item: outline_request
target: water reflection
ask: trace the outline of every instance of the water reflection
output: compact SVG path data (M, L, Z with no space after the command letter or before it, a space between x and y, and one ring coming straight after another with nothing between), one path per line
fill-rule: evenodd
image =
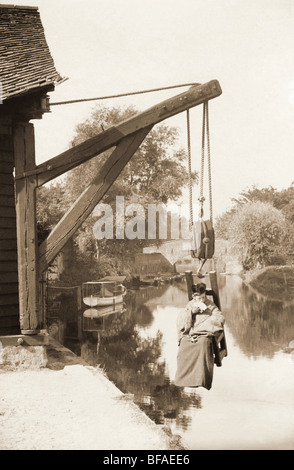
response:
M193 429L191 448L196 448L193 435L199 435L195 421L200 423L203 410L203 397L207 397L206 393L199 389L192 391L176 387L173 383L176 362L177 346L175 322L178 310L187 303L186 283L166 284L156 287L147 287L139 290L129 291L125 299L125 308L101 317L85 313L78 305L78 301L70 290L54 294L59 311L49 312L47 320L50 333L92 366L99 366L105 369L108 377L124 393L133 394L134 400L149 417L159 424L171 424L174 429L188 435ZM249 375L252 379L252 389L246 390L246 397L251 395L253 400L263 400L258 379L270 365L244 363L244 358L265 358L274 364L278 352L285 351L294 338L293 311L293 302L273 301L244 285L238 276L219 276L221 307L226 319L226 330L230 344L228 358L224 359L223 368L217 368L218 377L222 377L215 386L217 397L210 391L210 411L214 418L219 405L218 401L222 396L222 410L230 403L228 393L233 397L240 394L244 403L243 393L250 382ZM272 397L279 394L281 385L274 382L275 390L270 383ZM224 432L232 428L232 441L238 432L232 424ZM209 437L215 422L207 425ZM245 382L241 388L241 379L240 362ZM206 409L206 419L209 424L209 410ZM270 413L273 405L269 404L269 408L264 414ZM202 428L203 443L205 440L205 433ZM271 378L275 376L273 364ZM233 409L237 406L233 399ZM234 416L238 415L235 409ZM243 412L241 407L238 412ZM236 382L236 376L240 377Z
M262 356L273 357L276 352L287 347L289 343L294 337L294 326L293 322L294 298L292 302L280 300L271 300L250 287L246 286L238 276L219 276L219 282L220 294L222 305L222 309L225 315L226 323L229 327L241 350L248 356Z
M84 331L84 339L81 349L81 356L85 361L94 366L98 365L106 370L109 378L124 392L133 395L134 402L157 424L165 424L167 420L175 420L178 426L183 429L187 428L191 419L185 413L190 407L201 407L201 398L196 394L188 394L174 385L167 372L166 362L162 355L163 346L162 342L163 334L158 329L153 336L141 336L141 329L150 326L154 320L152 302L157 298L162 298L168 286L155 289L146 288L136 292L131 292L128 297L126 311L118 315L109 315L107 327L97 329L96 334Z

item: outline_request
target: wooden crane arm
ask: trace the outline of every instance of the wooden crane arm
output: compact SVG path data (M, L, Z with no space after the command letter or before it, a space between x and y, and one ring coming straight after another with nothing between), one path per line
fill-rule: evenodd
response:
M28 176L37 175L37 186L40 186L66 172L84 162L112 147L117 145L123 138L139 130L156 124L166 119L205 102L218 96L222 93L218 80L212 80L204 84L192 86L185 92L164 101L118 124L72 148L37 166L33 170L16 175L16 179L22 178Z

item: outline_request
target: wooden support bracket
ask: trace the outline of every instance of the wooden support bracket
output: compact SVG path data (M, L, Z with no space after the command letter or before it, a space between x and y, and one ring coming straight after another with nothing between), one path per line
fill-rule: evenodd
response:
M99 174L95 177L90 185L81 195L69 210L63 217L39 248L39 270L40 274L47 269L47 268L66 243L78 229L93 210L116 179L151 129L150 126L139 131L124 138L116 148L100 170Z

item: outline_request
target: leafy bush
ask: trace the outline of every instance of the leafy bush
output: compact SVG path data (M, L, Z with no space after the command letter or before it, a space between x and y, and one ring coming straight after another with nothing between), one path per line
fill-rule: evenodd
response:
M287 226L285 218L281 211L273 207L270 203L258 202L250 202L240 206L234 213L231 218L229 238L234 252L238 253L239 259L245 269L261 268L273 264L282 264L286 258L286 248L283 243L285 239Z

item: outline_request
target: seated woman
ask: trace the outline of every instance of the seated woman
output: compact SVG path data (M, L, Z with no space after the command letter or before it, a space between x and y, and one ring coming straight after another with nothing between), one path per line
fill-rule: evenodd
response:
M192 286L193 296L184 309L179 314L177 320L178 343L179 347L177 358L177 369L174 382L176 386L185 387L203 387L209 390L212 384L214 363L212 337L223 330L224 321L224 317L221 312L213 302L206 297L206 286L203 282Z

